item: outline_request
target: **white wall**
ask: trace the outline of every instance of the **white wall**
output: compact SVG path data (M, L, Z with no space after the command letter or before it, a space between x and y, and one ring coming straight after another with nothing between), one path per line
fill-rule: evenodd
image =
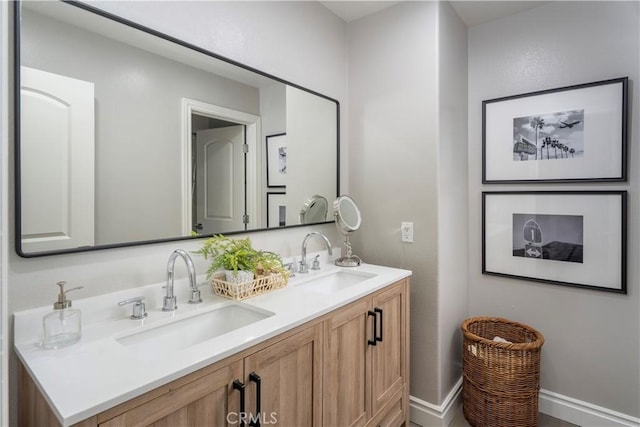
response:
M337 131L335 124L336 106L333 102L320 97L312 97L297 88L287 87L286 92L286 100L287 110L286 114L287 174L286 203L288 208L286 214L288 224L300 223L300 212L305 203L314 195L324 196L330 204L334 201L336 192L336 179L328 178L337 176L337 169L328 167L336 157L335 138ZM333 219L332 215L327 215L327 219ZM313 189L313 193L309 193L309 189Z
M639 126L637 102L640 92L640 34L638 2L573 2L552 2L510 17L469 29L469 210L470 214L469 275L469 314L506 317L532 326L542 332L546 340L542 350L541 379L543 389L635 417L640 416L640 323L639 216ZM627 183L600 185L533 185L519 186L481 185L481 100L624 76L630 77L629 178ZM499 190L541 190L619 189L629 191L628 224L628 296L481 275L481 192Z
M286 96L287 86L283 84L278 83L260 89L260 97L261 119L262 134L261 141L266 141L266 136L279 134L286 132ZM261 195L260 199L262 216L261 220L266 228L268 226L267 193L273 191L267 187L267 179L261 179ZM258 157L261 170L267 171L266 144L263 142L257 148Z
M460 326L468 312L468 242L469 238L468 215L468 171L467 144L468 140L467 123L467 28L448 2L440 2L438 10L438 55L439 91L438 184L438 335L439 359L438 370L440 374L438 403L442 403L460 379L462 364L462 341Z
M438 127L437 12L438 4L434 2L404 2L390 8L352 22L348 26L349 51L350 157L355 160L350 163L349 178L351 193L363 212L362 228L353 235L354 252L366 262L410 269L415 273L411 279L411 395L428 402L439 403L438 305L438 166L437 131ZM414 222L414 244L401 243L400 226L402 221Z
M346 24L318 3L312 2L161 2L111 2L91 3L121 16L287 80L339 100L346 105ZM78 299L165 280L166 261L174 248L197 249L199 241L191 241L98 251L89 253L62 255L31 259L20 258L11 250L7 267L9 271L9 303L8 312L3 313L3 325L11 312L50 304L55 296L55 281L64 280L86 287L75 295ZM334 224L249 234L256 247L273 250L285 256L299 255L302 241L307 232L314 230L325 232L336 246L340 243ZM204 273L206 266L201 259L194 256L198 273ZM2 219L13 223L13 203L10 195L9 214ZM342 109L342 142L346 133L345 109ZM13 375L10 395L15 398L15 375ZM321 245L311 241L310 250L321 250ZM12 52L3 45L2 59ZM342 173L343 189L347 190L346 175ZM3 167L8 166L8 159L3 157ZM15 237L10 235L10 246ZM11 416L15 423L15 410Z
M352 193L364 212L362 230L354 234L355 252L368 262L407 268L414 272L411 282L411 379L412 420L430 426L443 416L441 406L460 378L461 368L461 343L459 327L467 314L467 259L468 237L467 194L467 33L464 25L447 2L406 2L349 24L349 48L350 154L354 160L349 169ZM414 244L401 244L399 228L402 221L414 222Z

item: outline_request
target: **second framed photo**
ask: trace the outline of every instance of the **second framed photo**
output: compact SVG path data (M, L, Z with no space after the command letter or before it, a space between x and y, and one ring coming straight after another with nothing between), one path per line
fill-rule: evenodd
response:
M483 101L482 106L483 125L482 134L483 183L573 182L578 181L626 181L627 115L627 97L628 77L560 88Z
M627 193L623 191L586 191L582 192L536 191L508 192L482 192L482 236L483 240L482 263L482 273L576 287L588 288L626 294L626 203Z

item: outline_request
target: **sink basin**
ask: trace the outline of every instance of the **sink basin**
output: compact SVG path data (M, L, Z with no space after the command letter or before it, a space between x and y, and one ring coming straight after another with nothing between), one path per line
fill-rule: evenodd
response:
M376 276L376 274L345 270L337 270L325 275L321 276L299 284L297 286L314 292L326 294L331 294L342 291L352 286L374 277Z
M232 304L168 324L116 339L119 343L128 348L149 355L184 349L269 317L273 315L273 313L250 308L236 304Z

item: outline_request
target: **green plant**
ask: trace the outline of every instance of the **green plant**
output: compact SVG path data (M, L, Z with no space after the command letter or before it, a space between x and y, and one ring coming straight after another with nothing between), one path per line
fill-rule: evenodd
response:
M273 252L265 251L259 251L257 256L256 263L256 268L255 273L258 275L266 275L272 273L285 273L286 271L283 265L281 257L277 254Z
M281 259L278 255L272 252L262 251L258 251L252 247L251 242L249 238L241 239L233 239L220 235L215 235L205 241L200 250L193 252L203 255L205 259L211 259L211 263L207 271L207 277L211 277L216 272L221 269L234 271L235 276L239 270L251 271L258 275L284 271Z

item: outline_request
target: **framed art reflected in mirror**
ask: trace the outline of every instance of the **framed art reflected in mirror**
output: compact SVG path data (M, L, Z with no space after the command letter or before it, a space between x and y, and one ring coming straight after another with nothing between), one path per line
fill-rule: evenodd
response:
M267 229L266 129L280 129L287 134L286 162L289 183L286 227L300 226L296 216L309 194L320 194L331 200L339 193L339 103L334 99L222 57L214 53L104 11L87 3L51 1L43 2L15 2L15 185L16 251L20 256L31 257L179 240L220 233L230 234ZM60 123L75 123L71 133Z

